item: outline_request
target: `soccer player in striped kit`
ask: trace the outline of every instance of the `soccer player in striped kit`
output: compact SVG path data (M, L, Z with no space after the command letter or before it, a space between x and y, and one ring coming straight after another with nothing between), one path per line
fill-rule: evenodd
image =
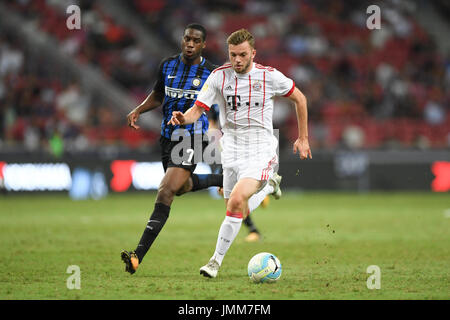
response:
M202 112L195 123L190 124L173 126L167 124L174 111L185 112L192 106L200 90L215 67L212 63L202 57L202 51L206 45L206 30L201 24L190 24L185 28L181 46L181 53L163 60L160 64L157 81L150 95L138 106L129 113L127 117L128 125L135 129L140 129L136 123L140 114L154 109L162 105L163 114L160 143L162 151L162 159L165 175L159 187L153 211L146 226L136 249L132 251L123 250L120 257L125 264L125 271L134 274L156 238L168 219L171 205L175 195L180 195L190 191L202 190L212 186L222 187L223 176L219 174L202 175L193 173L196 167L196 159L202 159L197 154L202 154L208 143L207 135L208 121L206 114ZM175 147L186 138L190 140L190 146L187 150L181 148L178 161L174 161L172 154ZM260 204L266 195L261 193L254 198L252 210ZM275 197L280 196L279 181L273 180L275 188L273 193Z
M261 189L271 187L267 182L274 176L274 167L278 164L277 147L277 140L273 134L272 114L274 96L285 96L295 104L298 127L298 138L293 145L293 153L299 152L301 159L312 158L308 139L306 98L290 79L274 68L260 65L253 61L256 53L253 35L243 28L231 34L227 39L230 62L214 70L208 78L194 104L186 113L174 111L169 124L177 125L192 123L214 104L218 104L220 109L220 119L223 135L220 141L222 148L223 186L226 205L226 216L220 228L214 253L207 264L200 268L200 273L207 277L216 277L225 255L240 229L243 219L248 214L249 199Z

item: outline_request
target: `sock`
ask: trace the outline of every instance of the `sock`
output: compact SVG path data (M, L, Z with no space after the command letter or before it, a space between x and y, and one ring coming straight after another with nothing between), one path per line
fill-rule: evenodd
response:
M155 203L154 210L150 217L150 218L144 231L137 247L135 251L140 263L163 227L167 220L170 212L170 207L162 203Z
M248 228L249 230L249 232L254 232L259 233L259 232L253 222L251 218L250 219L250 215L248 215L247 218L244 219L243 222Z
M211 259L214 259L221 265L224 257L231 245L239 231L242 224L242 213L231 213L227 211L227 215L224 220L219 230L218 239L217 238L216 248L214 254Z
M221 174L192 174L191 176L193 183L192 192L208 188L212 186L223 187L223 175Z
M250 213L254 211L261 203L265 198L269 194L273 193L274 189L275 188L268 183L267 183L265 187L263 189L256 193L251 196L248 201L248 208Z

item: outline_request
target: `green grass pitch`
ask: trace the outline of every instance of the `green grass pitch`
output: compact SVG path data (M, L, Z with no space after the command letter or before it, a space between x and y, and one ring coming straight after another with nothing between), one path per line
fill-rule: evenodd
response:
M285 193L280 201L272 200L267 208L258 208L252 216L265 237L260 243L247 243L243 240L248 231L244 225L228 253L217 278L210 280L199 275L199 268L207 262L214 250L219 227L225 215L223 200L212 199L205 191L175 198L168 222L136 273L132 276L125 272L120 256L121 250L135 248L153 208L155 193L113 194L102 200L72 201L65 195L16 195L0 196L0 299L246 299L450 299L450 198L448 194L417 193ZM271 252L280 258L283 269L281 279L275 284L252 284L247 275L247 263L253 255L263 251ZM81 289L68 290L66 282L71 275L66 271L69 265L78 265L81 271ZM381 270L380 289L367 289L367 268L376 264Z

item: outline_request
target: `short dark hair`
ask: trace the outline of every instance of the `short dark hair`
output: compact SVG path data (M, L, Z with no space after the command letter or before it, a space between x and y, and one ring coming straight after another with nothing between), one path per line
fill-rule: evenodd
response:
M188 29L194 29L202 32L202 40L205 41L206 39L207 33L205 27L203 25L196 23L191 23L186 26L184 30L185 32Z

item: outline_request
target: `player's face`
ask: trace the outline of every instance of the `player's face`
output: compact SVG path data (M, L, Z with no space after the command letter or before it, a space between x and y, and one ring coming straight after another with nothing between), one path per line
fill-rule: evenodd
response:
M248 41L246 41L238 45L229 44L228 48L229 54L229 58L233 68L237 73L246 73L250 71L252 63L256 53L256 49L252 48Z
M202 39L202 31L190 28L185 30L181 45L183 58L189 61L193 61L200 57L203 49L205 48L206 44Z

